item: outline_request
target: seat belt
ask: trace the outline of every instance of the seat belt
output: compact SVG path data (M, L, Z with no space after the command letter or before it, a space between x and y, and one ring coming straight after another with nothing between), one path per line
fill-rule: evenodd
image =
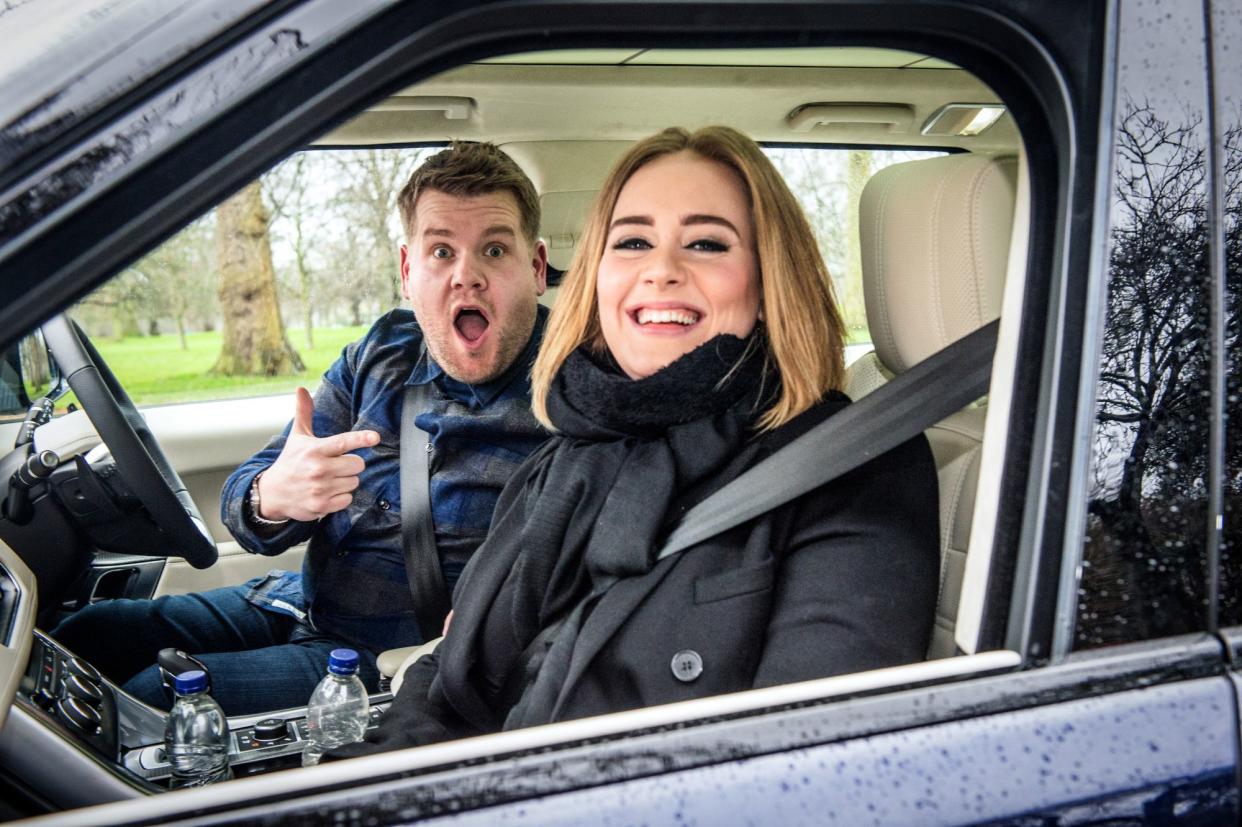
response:
M431 400L431 382L423 384L406 386L401 415L399 455L401 503L401 531L407 577L414 600L415 611L424 642L440 636L450 604L436 546L430 494L430 454L432 447L426 432L416 426L416 414L426 409Z
M818 425L746 471L688 511L660 548L656 560L666 558L744 523L845 474L906 441L988 393L999 320L995 320L936 353Z

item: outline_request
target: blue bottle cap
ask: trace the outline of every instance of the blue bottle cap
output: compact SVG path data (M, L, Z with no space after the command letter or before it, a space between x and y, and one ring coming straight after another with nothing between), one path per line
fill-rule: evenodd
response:
M330 652L328 668L331 673L341 675L352 675L357 671L359 659L357 651L346 648L338 648Z
M192 694L204 691L207 686L207 675L201 670L190 670L175 676L174 681L174 688L176 693L180 695Z

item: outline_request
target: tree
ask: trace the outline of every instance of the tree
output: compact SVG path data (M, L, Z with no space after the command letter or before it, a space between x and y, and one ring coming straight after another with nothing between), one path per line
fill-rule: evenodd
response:
M364 150L339 158L339 179L345 182L334 199L356 234L362 237L353 243L361 255L352 262L356 276L355 287L362 287L366 295L381 297L377 311L400 305L398 258L397 251L401 236L397 215L396 200L411 166L410 154L392 150ZM417 165L425 153L421 151L413 157L413 165Z
M1190 631L1200 628L1207 597L1204 589L1211 388L1210 252L1203 118L1189 113L1178 126L1164 119L1149 105L1129 101L1118 127L1107 314L1098 392L1094 477L1079 615L1079 643L1089 645ZM1226 257L1232 259L1226 327L1226 357L1235 363L1238 346L1238 127L1232 128L1225 145L1234 147L1224 183ZM1227 462L1238 469L1242 447L1235 427L1228 439ZM1237 473L1227 484L1226 498L1237 498ZM1239 579L1232 563L1222 573L1228 583Z
M151 335L158 335L157 319L171 319L177 327L181 349L188 350L187 333L192 324L202 325L203 319L214 319L218 306L216 291L217 278L213 245L213 218L210 214L188 226L130 268L143 277L146 289L144 305L151 324Z
M313 228L322 226L314 217L323 212L320 205L311 203L310 185L313 174L310 156L302 151L272 170L265 178L265 190L271 201L271 229L274 234L278 226L285 225L292 256L292 263L297 286L305 340L307 348L314 348L314 314L316 294L316 277L311 263L312 253L310 239L319 235Z
M280 314L266 212L263 206L260 181L254 181L218 207L215 234L220 276L219 297L224 320L222 350L212 372L221 375L287 375L305 370L301 358L288 341Z

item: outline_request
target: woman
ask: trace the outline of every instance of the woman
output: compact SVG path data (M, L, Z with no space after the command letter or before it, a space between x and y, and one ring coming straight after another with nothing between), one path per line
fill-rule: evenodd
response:
M692 134L673 128L638 143L613 168L598 198L533 371L533 410L558 435L533 454L504 489L487 540L469 564L455 593L455 617L439 650L408 669L400 693L370 741L337 751L340 757L921 660L930 636L938 583L937 482L929 448L921 437L751 522L656 563L658 545L689 507L844 406L842 325L831 296L829 278L803 214L778 173L754 143L733 129L712 126Z

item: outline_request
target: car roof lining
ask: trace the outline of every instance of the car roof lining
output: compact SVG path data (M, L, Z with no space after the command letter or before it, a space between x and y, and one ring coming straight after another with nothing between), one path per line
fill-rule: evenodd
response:
M724 122L761 142L883 145L944 148L1011 154L1017 151L1020 134L1009 115L977 136L923 136L919 129L936 110L949 103L1000 103L999 96L971 73L938 60L892 49L813 49L693 50L652 50L636 53L653 63L618 62L636 54L635 50L599 50L570 53L582 63L530 63L542 55L565 56L564 51L519 55L463 65L406 88L366 110L315 141L316 145L380 145L467 139L502 143L549 140L635 140L674 124L692 129ZM797 108L816 103L910 107L910 124L898 129L883 123L845 122L798 131L788 118ZM433 99L468 102L467 111L447 115L443 109L420 108L434 105ZM587 62L593 52L608 52L613 63ZM806 65L789 65L800 58Z

